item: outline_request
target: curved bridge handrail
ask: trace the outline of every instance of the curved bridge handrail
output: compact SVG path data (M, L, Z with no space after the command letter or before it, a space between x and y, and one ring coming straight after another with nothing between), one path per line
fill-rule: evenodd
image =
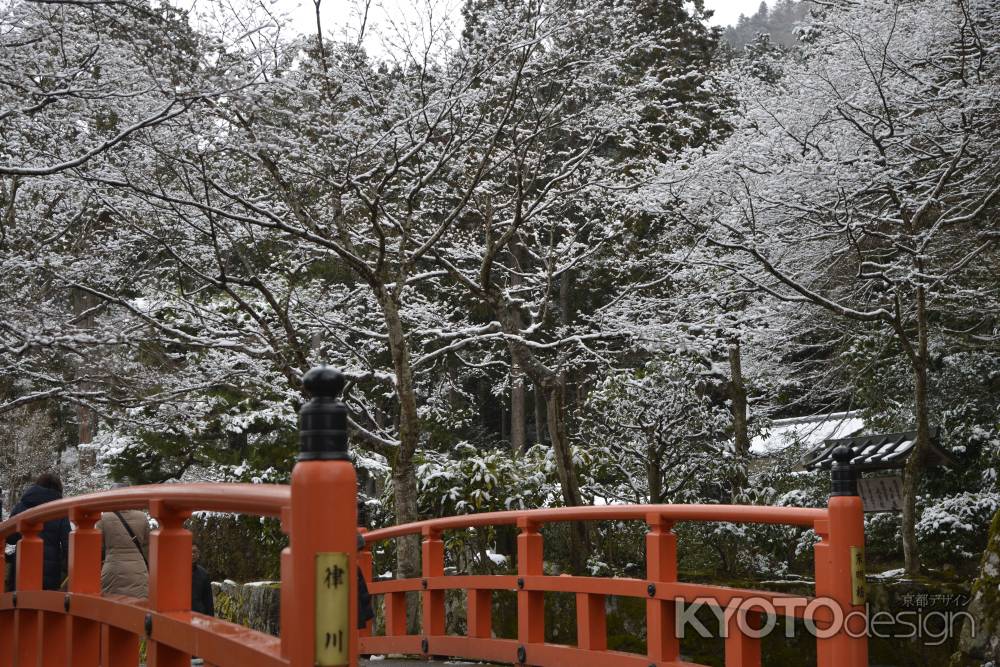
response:
M148 509L151 503L160 501L179 511L206 511L229 512L266 516L280 516L282 508L290 504L289 486L266 484L216 484L200 483L196 484L170 484L138 486L65 498L38 506L0 523L0 540L19 530L18 525L32 523L39 524L69 515L73 511L89 514L130 509Z
M359 652L450 656L539 667L698 667L681 660L681 637L677 630L678 603L703 601L727 612L719 622L727 667L761 666L761 624L769 614L759 602L807 604L784 615L822 622L832 634L816 634L817 664L821 667L867 667L867 615L864 603L864 516L846 446L839 449L831 475L833 491L825 508L724 505L614 505L497 512L435 519L369 532L368 543L420 533L420 578L373 583L373 550L357 545L357 477L347 451L347 409L339 399L345 381L338 372L323 365L308 372L302 382L311 398L300 410L300 452L288 486L241 484L180 484L134 487L63 499L34 508L0 524L0 538L20 532L13 592L0 583L0 667L109 667L138 664L143 639L149 667L188 667L194 654L219 667L312 667L316 665L357 665ZM214 621L192 611L192 535L184 524L196 510L280 517L289 544L281 551L280 639L222 621ZM679 580L676 523L696 521L791 525L814 529L815 597L811 598L690 583ZM555 521L644 521L645 578L634 579L546 575L544 525ZM148 594L145 600L102 595L102 533L98 525L102 512L144 507L159 524L149 537ZM447 575L444 531L499 525L517 526L515 575ZM608 595L644 599L646 615L646 645L643 653L608 650ZM44 590L44 522L68 515L74 525L70 534L67 592ZM576 646L546 642L545 594L575 594ZM354 583L356 570L372 585L371 594L382 597L384 635L372 636L371 627L357 628L359 589ZM493 631L493 597L497 590L516 594L516 638L498 638ZM463 635L448 632L446 591L465 591L466 611ZM418 619L412 619L412 600L413 593L420 597ZM830 607L827 617L809 607L815 602ZM8 559L0 549L0 570Z
M486 526L515 525L520 521L535 524L574 521L597 521L646 520L653 515L667 521L727 522L793 525L811 527L817 522L828 519L828 510L821 508L776 507L769 506L688 504L662 504L658 505L618 505L567 507L532 510L516 510L454 516L398 525L372 531L365 534L367 541L379 541L427 531L444 531Z
M724 611L719 623L727 667L761 667L762 634L756 634L766 615L800 618L825 632L816 636L816 650L820 667L867 667L867 643L861 627L866 616L856 579L864 542L862 505L858 496L832 496L824 508L725 505L612 505L482 513L428 520L371 531L358 558L372 595L382 597L384 634L363 633L360 640L364 653L405 653L427 656L437 655L521 665L600 667L702 667L682 660L678 623L678 604L699 605L706 602ZM819 539L814 545L815 595L807 596L679 581L676 524L684 522L722 522L788 525L814 529ZM644 521L645 577L617 578L546 574L544 525L572 521ZM477 575L446 573L446 531L500 525L517 526L515 574ZM646 600L646 649L643 654L609 649L607 596ZM375 581L371 544L414 534L421 535L421 571L408 578ZM546 635L545 594L575 595L576 646L555 642ZM496 637L492 616L494 593L511 590L516 596L517 638ZM447 591L464 591L466 599L465 630L448 629ZM407 595L420 596L419 632L414 633Z
M15 591L5 591L5 583L0 582L0 667L37 664L81 667L138 664L140 639L145 637L149 664L159 667L178 667L189 664L191 655L201 655L215 665L286 667L289 663L304 664L300 658L290 662L289 653L304 643L300 638L290 644L290 633L297 625L300 609L282 609L282 634L280 638L191 612L191 534L183 524L196 511L281 517L283 532L290 533L294 486L202 483L139 486L64 498L29 509L0 524L0 540L19 531ZM160 525L149 535L149 593L145 600L102 594L102 534L97 525L103 512L144 508ZM42 590L44 546L40 533L45 522L68 516L74 525L69 537L69 573L65 591ZM321 484L316 495L329 496L342 486L354 498L353 468L347 485L334 478ZM330 526L341 531L339 546L354 545L352 517L347 524ZM290 576L290 548L282 554L283 575ZM0 550L0 569L8 559ZM283 597L290 599L291 591L283 591Z

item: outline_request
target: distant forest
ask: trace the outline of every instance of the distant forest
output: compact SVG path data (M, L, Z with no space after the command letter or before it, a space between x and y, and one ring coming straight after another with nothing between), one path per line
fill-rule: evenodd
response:
M786 47L792 46L797 40L795 32L796 25L805 18L809 10L809 3L795 0L779 0L772 9L762 0L756 13L749 17L741 14L736 24L728 26L723 33L723 40L737 51L741 51L760 33L769 34L772 43Z

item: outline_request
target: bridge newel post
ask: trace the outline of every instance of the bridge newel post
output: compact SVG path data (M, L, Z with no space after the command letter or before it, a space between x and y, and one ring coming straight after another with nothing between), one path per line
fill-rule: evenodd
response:
M832 454L834 460L831 470L831 495L828 501L827 520L817 522L815 529L822 539L815 547L815 565L816 597L833 612L833 620L839 631L827 638L817 638L817 667L868 667L867 611L865 599L864 548L864 517L862 501L857 492L857 472L851 462L854 454L848 447L841 445Z
M517 659L512 662L531 664L530 644L544 644L544 591L527 590L526 577L543 576L544 550L543 538L540 533L538 524L525 517L519 517L516 522L520 531L517 537L517 561L518 583L517 602L518 642L526 651L529 661Z
M95 527L101 515L85 511L75 507L70 510L69 517L76 527L70 535L69 550L69 576L68 589L71 594L82 594L97 595L101 594L101 560L102 532ZM100 626L97 622L71 615L68 620L68 655L72 656L74 665L82 667L97 667L100 663ZM68 610L72 614L72 604Z
M359 652L357 622L357 477L348 451L347 408L339 398L344 386L344 376L331 366L318 366L303 376L303 386L310 399L300 409L300 451L292 473L289 559L292 595L282 599L293 602L282 619L282 645L292 667L326 667L357 666ZM288 573L283 567L283 588L289 584L284 579Z
M17 544L15 578L15 589L19 593L43 590L43 542L40 536L42 525L21 520L18 524L18 530L22 537ZM35 665L41 650L39 635L41 623L41 612L32 610L16 609L14 622L17 650L14 665Z
M677 582L677 536L672 532L673 522L658 514L647 514L646 522L649 529L645 537L647 578L649 582L649 598L646 603L647 617L647 655L651 662L672 662L680 660L680 642L677 636L676 621L676 607L674 601L657 597L657 585Z

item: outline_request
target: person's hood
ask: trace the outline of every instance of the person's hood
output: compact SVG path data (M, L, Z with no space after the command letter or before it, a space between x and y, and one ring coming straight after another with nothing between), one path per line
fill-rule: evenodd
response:
M32 485L25 492L21 498L21 502L27 510L31 508L53 501L58 500L62 498L62 494L56 490L36 485Z

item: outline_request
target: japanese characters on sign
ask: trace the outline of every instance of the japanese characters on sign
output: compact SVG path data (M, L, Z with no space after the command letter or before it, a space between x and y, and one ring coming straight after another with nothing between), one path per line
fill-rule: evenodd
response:
M865 602L865 572L864 547L854 547L850 547L851 567L852 601L852 605L863 605Z
M334 552L316 553L316 624L315 631L316 653L315 666L320 667L339 667L349 665L350 655L350 593L349 558L347 553Z
M865 512L902 511L902 477L895 476L893 477L876 477L860 479L858 483L858 490L862 500Z

